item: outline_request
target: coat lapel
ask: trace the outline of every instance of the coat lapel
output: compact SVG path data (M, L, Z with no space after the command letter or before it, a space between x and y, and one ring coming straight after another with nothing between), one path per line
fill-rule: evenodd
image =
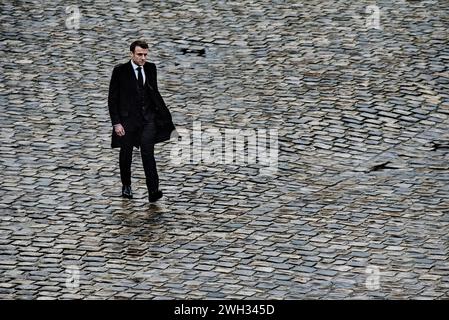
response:
M134 83L137 84L137 80L134 72L133 67L131 63L131 61L130 61L126 64L127 74L128 79L129 77L130 83Z

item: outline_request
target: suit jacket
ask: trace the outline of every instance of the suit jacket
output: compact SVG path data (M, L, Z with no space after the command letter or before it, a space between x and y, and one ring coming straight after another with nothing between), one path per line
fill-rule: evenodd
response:
M130 61L126 63L117 65L113 70L109 88L108 105L112 125L119 124L125 125L125 136L127 129L132 129L133 123L131 119L140 115L140 106L138 102L137 81L135 74ZM154 143L162 142L170 139L171 135L176 133L171 114L158 90L157 81L157 73L155 63L146 62L143 67L146 79L144 89L148 92L155 115L154 121L156 132L156 137ZM112 148L120 147L122 139L116 135L115 131L112 129L112 140L111 144Z

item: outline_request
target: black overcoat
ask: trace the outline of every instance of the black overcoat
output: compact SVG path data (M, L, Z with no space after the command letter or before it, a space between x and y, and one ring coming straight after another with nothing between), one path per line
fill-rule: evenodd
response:
M109 88L108 105L112 125L119 124L126 124L125 128L125 136L127 128L126 126L133 126L132 122L128 121L134 113L139 112L139 109L136 81L136 77L130 61L123 64L117 65L113 70ZM171 114L158 90L157 81L157 73L155 63L146 62L143 67L146 79L145 84L145 88L149 94L155 114L155 119L156 135L154 143L158 143L169 140L171 136L176 136L177 134L173 123ZM112 140L111 145L113 149L121 146L121 139L112 129ZM140 142L137 141L133 144L138 148Z

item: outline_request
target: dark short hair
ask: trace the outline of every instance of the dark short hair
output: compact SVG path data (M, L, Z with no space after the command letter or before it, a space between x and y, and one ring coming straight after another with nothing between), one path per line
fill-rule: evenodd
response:
M130 51L134 53L135 49L136 46L140 47L144 49L148 49L149 48L147 42L143 40L137 40L133 42L130 46Z

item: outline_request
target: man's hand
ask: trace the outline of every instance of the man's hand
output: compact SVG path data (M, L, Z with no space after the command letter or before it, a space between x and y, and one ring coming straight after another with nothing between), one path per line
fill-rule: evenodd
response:
M115 125L114 126L114 130L116 134L120 137L125 135L125 131L122 125L121 124L117 124Z

